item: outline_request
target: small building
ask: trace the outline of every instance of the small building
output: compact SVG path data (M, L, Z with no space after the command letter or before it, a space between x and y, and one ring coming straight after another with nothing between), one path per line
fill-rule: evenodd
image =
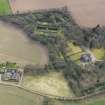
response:
M89 54L83 54L80 59L81 61L82 62L87 63L92 61L91 55Z
M19 82L19 81L21 77L21 73L16 69L6 69L4 74L2 74L2 80L5 81L12 81Z

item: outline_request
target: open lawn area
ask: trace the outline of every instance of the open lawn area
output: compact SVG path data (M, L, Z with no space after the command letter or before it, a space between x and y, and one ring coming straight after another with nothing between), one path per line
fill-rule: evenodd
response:
M0 0L0 15L4 15L9 14L11 13L11 9L9 3L9 1L7 0Z
M98 60L103 60L103 59L105 56L105 49L101 48L99 49L92 49L92 52L97 59Z
M2 85L0 83L0 105L42 105L43 99L43 97L33 94L22 89L20 89L16 87L12 86L8 86Z
M25 76L23 80L23 86L31 90L38 91L45 94L48 94L60 96L71 96L72 98L73 94L71 89L70 91L70 88L69 88L67 83L65 79L64 78L62 73L60 73L53 72L40 76Z
M80 59L81 55L85 53L80 47L81 46L76 45L72 42L68 42L67 52L67 56L68 56L74 61L78 63L76 64L80 64Z

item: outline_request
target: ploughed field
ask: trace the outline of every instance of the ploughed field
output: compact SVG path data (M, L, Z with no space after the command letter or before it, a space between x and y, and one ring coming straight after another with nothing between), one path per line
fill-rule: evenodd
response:
M18 87L11 86L1 85L0 83L0 104L3 105L41 105L43 101L43 97L36 95L22 89L16 88Z
M9 0L10 2L10 3L12 10L13 13L17 13L17 11L21 12L25 12L33 10L43 9L56 8L64 6L67 6L70 12L71 11L72 13L74 18L79 25L89 27L93 27L97 25L98 24L105 25L105 14L104 16L105 12L105 0Z
M6 24L5 24L2 22L0 22L0 63L3 62L9 61L11 62L15 62L23 65L32 64L39 64L43 65L48 63L47 49L43 46L39 44L34 42L27 37L24 32L23 32L18 29L13 27L13 26Z

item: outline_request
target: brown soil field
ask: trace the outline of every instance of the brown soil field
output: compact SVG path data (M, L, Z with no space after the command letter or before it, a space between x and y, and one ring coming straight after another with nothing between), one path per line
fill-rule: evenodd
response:
M16 13L17 11L21 12L25 12L33 10L43 9L56 8L61 7L66 5L70 11L71 11L74 18L79 25L86 27L93 27L97 25L97 24L104 25L105 25L105 15L102 14L105 14L105 0L9 0L10 2L13 13Z
M17 28L16 28L9 24L6 24L0 21L0 63L1 63L6 61L15 62L22 65L32 64L35 65L33 64L37 65L35 64L43 65L48 64L48 53L47 48L40 44L31 40L32 39L27 38L27 37L24 32Z
M13 11L13 13L16 13L17 11L21 12L25 12L33 10L45 9L54 8L60 7L64 6L64 4L58 0L9 0L11 5L11 7Z

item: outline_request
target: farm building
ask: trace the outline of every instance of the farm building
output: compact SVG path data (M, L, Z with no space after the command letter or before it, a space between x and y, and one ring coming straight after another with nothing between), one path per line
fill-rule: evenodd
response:
M5 73L3 74L2 75L2 79L3 81L7 81L11 80L16 82L20 82L19 81L21 77L21 72L16 69L5 69Z
M91 62L92 60L91 55L89 54L83 54L80 59L81 61L82 62L86 62L84 63L88 62Z

